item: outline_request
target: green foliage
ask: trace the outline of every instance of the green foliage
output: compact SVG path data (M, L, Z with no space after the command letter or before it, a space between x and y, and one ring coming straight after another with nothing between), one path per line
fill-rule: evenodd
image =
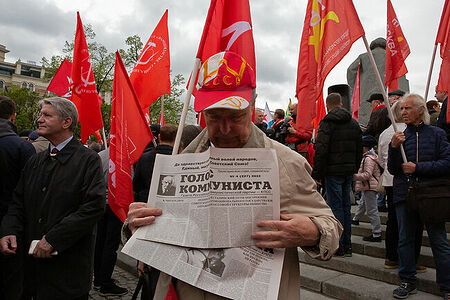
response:
M13 100L16 104L16 112L17 114L15 122L19 132L25 129L37 129L36 123L39 113L39 109L37 104L39 100L44 98L37 93L29 90L30 89L15 87L17 86L10 86L7 91L2 92L2 95L6 96Z
M121 50L124 52L120 53L120 54L123 60L125 67L130 68L134 66L137 61L138 60L143 48L143 44L140 37L138 35L134 35L129 37L128 37L125 42L129 47L127 50Z
M115 56L114 52L109 52L105 46L99 43L94 40L96 35L92 28L92 25L88 24L83 26L86 38L93 71L97 86L97 92L112 90L113 75L112 68L114 66ZM65 56L55 55L50 58L43 57L41 62L46 72L45 77L48 78L52 78L62 62L64 58L72 62L72 58L74 47L74 41L70 42L66 41L62 50Z
M172 80L171 85L171 96L164 95L164 115L166 123L177 124L179 123L180 118L183 107L183 103L180 98L184 91L185 79L181 74L177 74ZM152 124L158 123L160 113L161 109L161 100L157 99L149 108L150 120L151 125Z
M96 35L91 24L85 24L84 29L87 42L93 70L97 85L97 90L99 94L103 91L111 91L113 86L114 69L112 70L115 60L115 52L109 52L105 46L95 41ZM180 98L184 91L185 80L181 74L177 74L172 78L171 91L171 96L164 95L164 112L166 123L178 124L182 110L183 104ZM125 42L128 48L124 49L118 49L126 68L130 71L138 59L144 45L141 39L137 34L126 38ZM72 60L74 45L74 41L70 42L66 41L62 50L63 55L54 55L49 58L43 57L41 61L46 72L44 77L52 78L64 59ZM102 104L101 108L106 134L110 133L110 127L111 105L106 104ZM158 123L161 106L161 102L159 99L150 106L150 119L151 123ZM78 125L74 135L78 138L80 137L80 123Z

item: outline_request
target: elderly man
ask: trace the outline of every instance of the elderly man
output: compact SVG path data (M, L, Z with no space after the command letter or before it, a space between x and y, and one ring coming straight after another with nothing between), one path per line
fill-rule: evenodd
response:
M255 120L254 122L257 127L265 133L266 133L268 125L264 121L264 112L260 109L255 109Z
M388 93L388 100L391 107L396 101L402 100L401 99L405 94L406 93L402 90L399 89L392 91Z
M205 112L207 128L185 149L185 152L203 152L211 146L223 148L271 148L275 150L278 158L280 185L281 220L260 221L257 225L268 230L255 233L251 236L257 241L256 246L263 248L286 248L278 299L299 299L299 267L296 247L300 246L313 257L326 260L330 258L338 247L339 236L342 228L321 196L317 193L315 183L310 176L311 168L303 157L286 147L268 138L252 124L251 119L255 98L255 77L254 72L243 58L232 52L223 52L214 55L205 61L200 72L199 83L202 87L198 90L195 110ZM147 208L144 203L132 203L128 216L128 228L134 232L137 227L153 223L156 217L165 212L155 208ZM177 280L176 288L179 299L224 299ZM168 275L161 273L154 299L164 299L167 289Z
M417 228L424 228L417 210L407 209L406 196L408 187L407 176L415 181L422 182L438 177L448 177L450 173L450 146L442 129L428 125L429 117L425 102L421 96L415 94L405 95L401 103L402 116L408 127L402 132L397 132L393 135L389 149L388 170L394 177L393 185L394 189L393 201L395 206L399 231L398 253L399 259L399 276L402 283L393 293L394 297L402 299L416 292L415 235ZM429 238L436 266L436 275L437 283L444 294L444 299L450 299L450 247L447 240L445 222L441 222L425 223ZM404 164L400 153L400 147L403 144L408 162Z
M23 299L87 299L91 284L91 276L95 225L103 213L105 197L104 181L99 156L93 151L86 148L73 136L78 118L78 114L75 105L66 99L56 97L40 100L41 109L38 124L38 133L51 141L48 150L37 154L30 159L25 166L14 193L13 201L2 223L2 236L0 246L3 254L15 255L18 246L17 238L22 237L24 245L32 253L25 259L25 279ZM36 242L35 248L29 247Z

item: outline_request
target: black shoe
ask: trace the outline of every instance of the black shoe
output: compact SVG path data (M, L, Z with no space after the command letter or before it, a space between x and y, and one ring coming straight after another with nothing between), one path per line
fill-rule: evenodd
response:
M345 251L341 248L337 249L339 250L333 255L336 257L344 257L345 255Z
M418 292L417 291L415 284L412 283L402 282L398 288L393 291L393 297L400 299L404 299L408 297L410 294L414 294Z
M378 206L378 211L381 212L387 212L388 210L386 206Z
M102 296L120 296L124 295L128 293L128 290L125 288L123 288L115 284L115 282L112 282L112 283L105 285L103 285L100 289L99 294Z
M375 237L372 235L367 236L363 237L363 241L376 242L381 242L382 239L381 236Z
M353 220L350 222L354 225L359 225L359 220Z
M352 247L348 248L344 250L344 256L347 257L352 257L352 248L350 248Z

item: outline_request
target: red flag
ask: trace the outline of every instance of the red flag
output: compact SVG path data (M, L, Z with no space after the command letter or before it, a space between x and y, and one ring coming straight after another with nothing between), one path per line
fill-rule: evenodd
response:
M326 116L326 112L325 105L323 97L323 92L319 97L317 101L317 105L316 116L313 120L313 128L316 129L315 133L317 134L317 130L318 128L321 120Z
M402 31L401 27L390 0L387 0L387 31L386 46L385 73L385 86L392 90L398 89L398 81L397 79L403 76L408 72L406 67L405 60L410 53L410 49Z
M216 53L229 50L242 56L256 72L255 67L255 56L250 9L249 0L211 0L211 2L198 51L196 56L203 62L208 58Z
M365 34L355 9L351 0L330 0L325 2L316 0L308 0L300 48L297 79L296 96L299 101L296 128L300 133L307 134L313 127L312 121L315 117L316 113L316 102L323 90L323 86L327 75L332 69L345 55L350 49L352 44Z
M448 50L448 42L450 30L450 11L449 0L446 0L444 5L443 10L440 21L438 32L436 38L435 45L440 44L441 44L440 53L441 58L447 57L450 50L449 48Z
M114 213L123 221L126 219L129 204L133 202L133 196L131 170L131 166L138 160L147 144L153 139L152 133L146 123L145 118L129 79L125 68L118 52L116 52L111 118L111 132L110 149L109 172L108 197L109 204Z
M167 9L147 42L143 50L130 75L130 80L133 86L139 101L141 107L146 108L161 96L165 94L170 95L170 57L169 50L168 19L168 12Z
M83 27L79 13L77 11L77 27L74 46L73 62L71 76L73 81L72 90L72 100L78 109L79 121L81 124L81 140L84 144L90 134L103 127L103 122L97 95L96 85L93 72L83 28Z
M164 118L164 114L163 110L160 114L159 121L158 119L158 124L161 126L166 124L165 117Z
M243 57L256 73L256 66L252 24L249 1L247 0L211 0L201 39L196 57L203 62L211 56L222 51L231 51L236 53ZM195 82L196 83L198 79L198 74L197 72ZM193 94L196 95L195 84ZM189 86L190 77L187 87Z
M72 98L72 93L71 89L72 81L71 75L72 63L66 59L64 59L54 76L47 89L49 91L69 100Z
M438 82L436 89L436 91L447 92L449 91L450 83L450 47L448 44L450 32L450 9L449 0L446 0L444 5L439 27L436 39L435 44L440 44L440 55L443 60L442 60ZM447 104L447 110L446 115L447 119L447 123L450 123L450 105Z
M441 65L439 78L436 90L443 92L447 92L450 84L450 51L450 47L448 47L448 41L450 33L450 11L449 0L446 0L444 6L436 39L435 44L440 44L440 55L443 60Z
M206 122L204 114L204 112L199 112L197 115L197 125L201 127L203 130L206 126Z
M357 122L358 120L359 115L360 99L360 65L358 65L358 69L355 83L354 88L352 99L352 116Z

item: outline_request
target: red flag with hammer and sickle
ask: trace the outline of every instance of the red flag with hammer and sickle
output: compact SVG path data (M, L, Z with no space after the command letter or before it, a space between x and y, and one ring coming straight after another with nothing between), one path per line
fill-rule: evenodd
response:
M353 43L365 34L353 4L351 0L331 0L327 1L313 0L309 0L307 6L300 48L296 90L296 94L298 101L296 129L299 134L303 135L305 139L310 138L312 134L313 123L312 122L316 115L316 103L322 93L325 80L328 74L350 49Z
M102 115L101 115L99 99L97 94L96 85L83 27L79 13L77 11L77 28L75 38L73 60L71 76L73 81L72 90L72 100L77 108L81 125L81 141L84 143L91 134L103 127Z

